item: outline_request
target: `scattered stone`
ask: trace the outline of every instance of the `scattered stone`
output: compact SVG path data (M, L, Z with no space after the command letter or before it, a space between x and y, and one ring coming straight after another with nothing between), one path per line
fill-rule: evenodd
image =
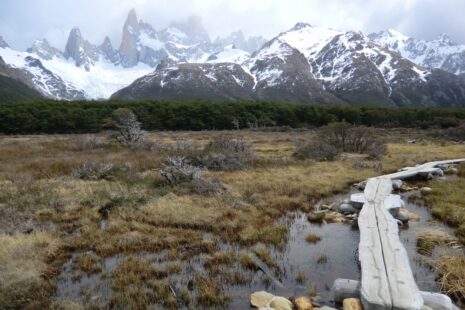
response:
M360 282L355 280L345 279L336 279L333 285L332 290L334 293L334 298L335 302L340 303L345 299L348 298L352 298L359 297L360 293Z
M364 193L355 193L357 194L352 194L350 198L350 203L354 208L359 209L361 210L366 201Z
M420 215L417 214L413 212L407 210L409 213L409 217L410 221L412 221L416 222L420 221L421 218Z
M418 187L415 187L409 186L405 184L401 187L401 191L406 192L415 191L413 190L418 190Z
M361 310L363 309L361 303L359 299L355 298L349 298L343 300L343 310Z
M429 187L422 187L420 190L421 194L426 195L432 192L433 190Z
M403 184L404 184L402 180L392 180L392 184L393 190L400 190L402 188Z
M322 306L324 307L320 307L319 310L337 310L337 309L327 306Z
M251 305L255 307L260 308L268 306L275 296L265 291L260 291L254 293L250 295L250 301Z
M351 214L360 212L360 210L355 208L350 204L343 203L339 208L339 212L343 213L344 214Z
M272 308L276 310L291 310L293 309L293 305L292 302L287 299L283 297L277 296L275 296L271 301L269 305Z
M401 208L397 214L396 219L400 220L403 224L407 223L410 219L409 211L403 208Z
M342 214L337 212L327 212L325 216L325 221L328 223L342 223L347 222L347 221L346 217Z
M422 297L424 301L424 305L431 308L431 309L444 310L449 310L453 309L453 304L451 300L447 295L436 293L425 292L421 292Z
M313 307L309 298L303 296L299 296L301 297L297 297L294 301L295 307L296 310L313 310Z

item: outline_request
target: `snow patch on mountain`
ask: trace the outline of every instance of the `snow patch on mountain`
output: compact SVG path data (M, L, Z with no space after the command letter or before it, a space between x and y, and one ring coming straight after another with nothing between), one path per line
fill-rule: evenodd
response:
M61 57L55 56L50 59L43 59L32 53L15 51L9 48L4 48L0 50L0 55L9 66L29 72L34 76L33 80L41 91L52 98L63 99L69 99L62 95L55 93L49 82L50 71L61 78L68 87L84 92L87 99L102 99L107 98L116 91L128 85L136 79L151 72L153 69L146 65L140 64L131 68L124 68L121 66L116 66L108 61L102 60L95 62L92 66L92 70L88 71L76 66L72 58L68 60ZM38 59L47 70L41 70L36 67L31 67L27 59Z

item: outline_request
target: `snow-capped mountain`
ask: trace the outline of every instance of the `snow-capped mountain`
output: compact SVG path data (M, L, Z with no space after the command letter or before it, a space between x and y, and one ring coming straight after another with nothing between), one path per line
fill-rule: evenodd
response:
M360 32L350 31L346 32L299 23L289 30L281 33L267 43L260 37L246 38L240 30L224 38L219 38L212 42L200 19L194 16L182 22L174 22L167 28L157 31L150 24L139 19L135 11L131 9L123 26L121 46L116 50L107 36L101 45L95 45L86 40L78 28L72 29L63 52L52 46L45 40L38 40L25 52L14 51L0 36L0 55L8 66L18 72L23 82L34 87L47 97L66 100L110 98L127 99L187 99L194 98L217 99L256 99L274 101L320 103L370 103L392 106L465 106L465 80L455 74L465 73L465 48L444 38L429 42L412 39L393 31L366 36Z
M441 70L432 70L416 64L397 53L373 41L362 33L350 31L346 32L312 26L308 24L299 23L294 28L280 34L246 59L238 58L232 61L241 66L242 70L235 66L222 63L221 72L222 76L237 76L237 72L241 72L240 79L227 78L242 88L242 92L230 92L228 96L239 100L243 94L250 94L250 99L305 102L318 102L373 103L392 106L463 106L465 102L465 81L454 75ZM152 92L153 89L163 89L163 98L169 97L180 100L177 90L182 89L191 89L198 86L197 76L187 74L191 68L205 73L200 64L188 67L172 66L160 68L146 78L139 79L131 85L115 94L112 98L127 99L137 99L158 98L157 92ZM199 92L194 93L201 98L210 98L211 93L218 93L223 87L224 79L216 79L205 88L210 94ZM253 81L253 86L250 90L250 77ZM209 67L211 72L216 67ZM249 77L243 76L244 71Z
M414 39L394 30L387 30L377 33L369 34L370 39L385 47L398 52L404 57L409 59L415 63L422 66L433 69L441 69L457 75L465 75L465 45L460 45L452 42L450 38L443 34L438 39L430 41Z
M169 64L200 62L230 62L239 63L250 57L249 53L230 44L224 44L212 43L199 18L194 16L183 22L172 23L168 28L157 31L149 24L139 19L135 11L131 9L123 26L121 46L116 50L107 36L99 46L91 43L84 38L80 30L76 27L71 30L63 52L52 46L46 39L38 40L25 52L15 51L0 37L0 55L9 66L23 71L25 76L30 77L30 83L45 96L50 98L71 100L84 99L105 99L115 92L131 83L138 78L152 72L158 64ZM262 41L258 38L244 39L243 34L240 43L244 43L248 49L252 51L254 45Z

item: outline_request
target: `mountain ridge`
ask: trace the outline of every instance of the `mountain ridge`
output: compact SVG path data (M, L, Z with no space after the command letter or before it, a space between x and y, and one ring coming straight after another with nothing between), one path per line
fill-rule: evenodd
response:
M460 45L455 44L444 35L434 43L416 40L392 30L367 35L357 31L343 31L315 26L307 23L298 23L292 28L267 41L258 37L247 37L239 30L226 37L212 40L202 24L201 18L193 16L182 22L173 22L166 28L158 30L138 17L134 9L129 12L122 29L122 42L116 49L107 36L100 45L94 45L84 38L78 27L71 29L64 51L51 46L46 39L38 40L25 52L14 51L0 36L0 55L11 68L22 71L27 83L49 98L70 100L115 98L122 99L191 99L195 98L229 100L244 99L325 104L330 103L352 104L369 103L387 106L465 106L465 80L459 77L465 70L465 53ZM426 55L420 55L420 49L425 46L429 48L422 49Z

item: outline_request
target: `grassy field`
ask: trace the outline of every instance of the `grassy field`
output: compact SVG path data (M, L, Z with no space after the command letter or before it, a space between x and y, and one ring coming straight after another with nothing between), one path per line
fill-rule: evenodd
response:
M119 146L109 134L78 135L0 136L0 282L0 304L6 308L46 308L53 307L69 309L108 307L142 309L155 302L160 307L176 309L177 305L172 291L171 282L179 280L181 288L177 295L186 308L226 307L231 298L224 289L223 284L244 284L250 281L250 273L244 272L258 268L246 253L253 252L272 269L277 268L266 249L270 247L284 247L289 229L278 220L289 212L297 210L309 212L320 199L346 190L349 184L405 166L432 160L463 157L465 148L463 144L441 143L420 132L394 131L379 131L388 141L388 154L377 162L360 155L344 154L331 163L296 159L292 156L296 145L314 139L314 131L267 132L251 131L219 132L162 132L149 134L150 149L131 150ZM224 190L214 194L200 192L184 184L172 186L166 184L160 174L165 158L177 155L194 156L214 137L225 134L242 137L252 148L254 156L248 168L238 171L207 171L205 175L224 184ZM92 278L99 290L109 293L96 299L88 292L82 292L77 299L57 299L57 278L65 267L75 281ZM77 171L82 165L113 165L104 177L81 178ZM444 219L456 227L458 235L463 234L462 219ZM178 279L185 272L191 273L195 289L189 289L192 284ZM441 217L447 207L441 205L434 213ZM203 268L190 270L193 260ZM187 148L172 147L181 143L191 145ZM405 141L417 138L418 144L409 144ZM463 217L463 210L453 213ZM454 187L457 192L463 183ZM454 198L460 199L459 191ZM317 242L314 237L308 242Z

